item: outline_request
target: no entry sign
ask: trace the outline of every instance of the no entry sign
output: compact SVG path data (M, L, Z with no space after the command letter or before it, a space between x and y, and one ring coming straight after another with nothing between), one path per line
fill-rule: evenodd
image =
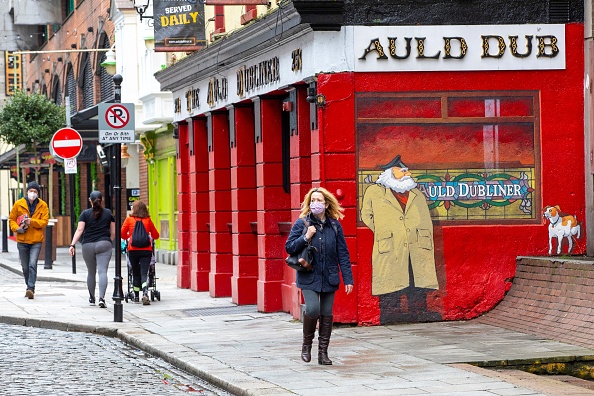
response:
M81 151L83 143L81 135L74 129L67 127L59 130L54 134L51 140L50 145L56 156L65 159L69 159L78 156Z

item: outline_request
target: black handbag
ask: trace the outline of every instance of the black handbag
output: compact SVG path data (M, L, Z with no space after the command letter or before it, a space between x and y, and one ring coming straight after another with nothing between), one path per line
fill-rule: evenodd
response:
M311 250L316 248L309 245L306 245L302 250L292 255L289 255L285 260L288 266L294 269L299 272L305 272L313 270L312 261L312 255ZM302 234L303 236L307 231L308 225L306 221L302 218L305 225L304 230Z

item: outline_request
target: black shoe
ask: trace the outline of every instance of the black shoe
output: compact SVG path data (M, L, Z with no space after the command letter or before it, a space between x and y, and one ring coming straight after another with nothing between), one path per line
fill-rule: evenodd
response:
M101 308L106 308L107 306L105 301L102 297L101 299L100 297L98 306Z
M92 295L89 299L89 302L90 306L95 306L95 299Z
M137 295L135 295L134 300L135 303L139 303L140 299L139 301L139 296Z

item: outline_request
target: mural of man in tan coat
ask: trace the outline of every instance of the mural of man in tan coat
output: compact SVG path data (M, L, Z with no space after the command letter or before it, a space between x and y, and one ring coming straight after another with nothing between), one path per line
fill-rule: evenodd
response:
M374 243L372 257L372 294L379 296L380 308L380 324L386 324L401 322L412 322L441 320L441 315L436 312L427 312L427 293L439 288L436 271L434 254L433 225L425 197L419 190L407 167L398 155L388 164L380 168L384 170L379 176L376 182L368 187L364 193L361 212L362 221L374 232Z

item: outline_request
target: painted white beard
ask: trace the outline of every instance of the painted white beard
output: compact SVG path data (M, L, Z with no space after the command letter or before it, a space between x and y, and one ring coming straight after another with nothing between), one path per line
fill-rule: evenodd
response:
M410 190L416 187L417 185L413 178L409 176L405 176L399 180L394 178L393 173L391 168L386 170L380 174L376 183L388 188L398 193L402 193Z

